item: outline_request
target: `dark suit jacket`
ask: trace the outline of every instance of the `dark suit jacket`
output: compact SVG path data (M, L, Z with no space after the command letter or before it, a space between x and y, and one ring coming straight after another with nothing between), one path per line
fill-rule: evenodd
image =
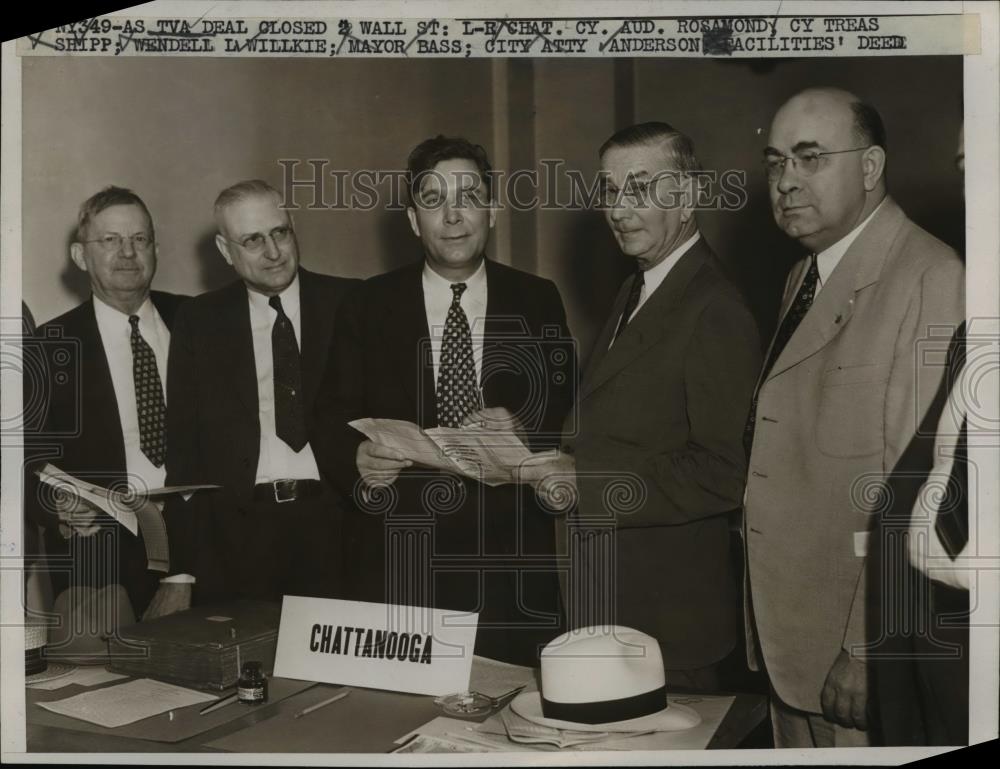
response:
M217 578L218 554L236 547L245 509L251 505L260 445L260 430L256 373L246 285L240 280L191 300L178 315L172 337L168 381L169 398L167 467L169 484L208 483L222 485L221 489L195 493L187 502L172 497L166 511L173 571L194 573L198 584L196 594ZM327 358L337 308L354 281L309 272L300 268L301 366L306 416L309 420Z
M62 538L48 488L39 483L32 470L48 461L71 475L107 487L126 481L126 460L118 406L91 298L37 329L35 347L26 356L25 378L26 454L30 456L25 486L25 507L28 518L45 528L45 545L55 591L68 587L71 573L73 584L100 586L117 581L124 586L137 614L142 612L154 593L160 575L148 572L143 539L122 530L110 516L100 515L101 531L91 537ZM153 290L150 297L166 326L171 329L177 309L186 298ZM113 555L117 546L119 557Z
M569 517L571 545L574 555L571 602L615 612L609 619L648 633L660 641L666 668L698 668L718 661L733 648L739 637L739 612L726 513L739 506L744 485L745 459L741 439L760 362L760 348L755 323L744 301L702 238L678 261L609 350L631 283L623 284L584 375L577 410L578 434L568 436L565 449L575 455L580 497L577 512ZM577 530L606 532L588 545L573 532ZM588 578L605 587L596 595L582 592ZM614 546L603 553L596 543L614 537ZM602 617L598 616L578 619L588 624Z
M531 489L508 485L492 488L464 479L415 467L403 472L389 492L367 506L357 493L356 449L365 438L346 424L360 417L401 419L429 428L436 426L435 385L423 293L421 262L370 279L345 303L311 438L321 470L362 508L352 517L356 562L355 596L363 600L416 602L441 608L480 611L477 651L495 658L534 663L538 645L559 634L558 586L553 566L554 530L552 517L537 509ZM562 421L571 401L576 358L558 291L551 282L487 260L488 295L483 360L484 403L488 407L503 406L521 416L534 450L558 445ZM387 558L385 552L407 536L405 531L416 532L424 550L409 563L413 573L401 573L406 558Z

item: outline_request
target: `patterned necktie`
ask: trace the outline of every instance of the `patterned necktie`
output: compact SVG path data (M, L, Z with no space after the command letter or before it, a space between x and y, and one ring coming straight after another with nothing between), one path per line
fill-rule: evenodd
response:
M130 315L129 320L131 327L130 339L132 354L134 387L135 391L140 438L140 449L155 467L163 467L166 451L165 428L166 409L161 381L158 371L154 352L141 335L138 326L140 318L136 315Z
M482 407L482 400L478 386L473 355L471 332L467 317L460 303L460 298L467 287L465 283L451 284L453 299L447 315L441 351L436 397L438 426L458 428L468 414Z
M282 307L280 297L272 296L269 300L269 304L277 313L272 329L273 376L276 435L297 453L307 444L301 389L301 379L300 356L293 325Z
M771 369L811 306L815 297L819 276L816 255L811 255L810 265L801 285L775 336L771 349L761 373L760 384L765 381ZM759 387L754 393L750 412L744 429L744 445L747 457L749 457L753 441L759 392Z
M628 297L617 327L612 344L619 338L630 321L631 317L639 303L641 292L644 286L644 272L641 270L637 270L634 276Z

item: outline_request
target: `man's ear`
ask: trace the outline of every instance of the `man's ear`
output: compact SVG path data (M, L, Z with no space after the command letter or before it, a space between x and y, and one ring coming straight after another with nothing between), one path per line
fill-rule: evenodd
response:
M232 267L233 261L230 252L230 242L218 232L215 238L215 243L219 251L227 263Z
M886 160L886 155L885 150L881 147L876 145L866 149L862 156L862 168L864 177L864 184L866 191L873 191L884 175Z
M87 266L84 257L84 244L77 242L73 242L70 246L70 253L73 263L80 269L85 272L87 271Z
M411 206L406 208L406 210L411 229L418 238L421 236L419 225L415 208Z
M696 178L692 174L686 173L682 176L681 183L681 205L680 218L682 223L686 223L691 220L694 215L697 199L698 191L698 184Z

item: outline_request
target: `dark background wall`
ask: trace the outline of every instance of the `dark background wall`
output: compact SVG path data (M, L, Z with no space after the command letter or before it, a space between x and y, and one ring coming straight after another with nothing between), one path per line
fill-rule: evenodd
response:
M558 159L589 177L597 171L596 149L613 130L636 120L666 120L692 136L706 169L746 169L749 198L742 211L701 213L702 231L743 285L765 334L770 332L785 271L799 251L774 227L759 161L772 113L788 96L806 85L835 85L852 90L881 109L889 134L889 177L892 194L919 224L959 248L963 224L961 181L952 164L961 116L962 64L960 57L717 61L668 59L394 60L117 59L52 57L23 59L23 295L40 322L76 305L87 293L86 279L69 261L68 248L79 203L110 182L132 188L144 198L154 215L160 248L157 288L193 294L228 283L233 274L214 249L211 205L218 191L236 180L258 176L281 185L280 159L328 159L328 169L400 169L414 143L439 132L464 135L487 146L497 169L539 168L541 159ZM628 267L597 212L580 210L502 212L491 248L493 258L555 279L562 291L573 330L586 354ZM300 210L294 215L305 266L321 271L364 278L420 257L402 212L371 210ZM310 203L309 192L299 191L297 203Z

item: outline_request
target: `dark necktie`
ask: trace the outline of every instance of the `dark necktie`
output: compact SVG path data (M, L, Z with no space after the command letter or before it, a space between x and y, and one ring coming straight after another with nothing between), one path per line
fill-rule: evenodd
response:
M447 315L441 351L436 395L437 421L439 426L458 428L468 414L482 407L482 401L478 387L473 354L471 332L467 317L460 303L460 298L467 287L465 283L451 284L453 299Z
M811 255L810 265L801 285L775 336L771 349L761 373L760 385L765 381L771 369L812 305L816 293L819 277L816 255ZM744 432L744 444L747 457L749 457L753 441L759 392L759 386L754 393L751 408Z
M954 461L946 489L945 489L935 522L935 530L947 554L954 560L968 542L968 481L967 448L967 417L962 423L955 449Z
M140 438L140 449L155 467L160 467L164 464L166 447L165 432L166 409L161 381L158 371L154 352L139 332L139 317L131 314L129 321L131 328L130 338L132 354L133 374Z
M300 357L294 329L291 321L285 313L278 296L272 296L268 302L277 314L272 329L273 374L276 435L296 452L300 451L306 443L304 412L302 400Z
M638 269L634 276L630 290L621 316L615 333L613 342L617 340L627 326L631 318L639 303L642 289L644 286L644 272Z

